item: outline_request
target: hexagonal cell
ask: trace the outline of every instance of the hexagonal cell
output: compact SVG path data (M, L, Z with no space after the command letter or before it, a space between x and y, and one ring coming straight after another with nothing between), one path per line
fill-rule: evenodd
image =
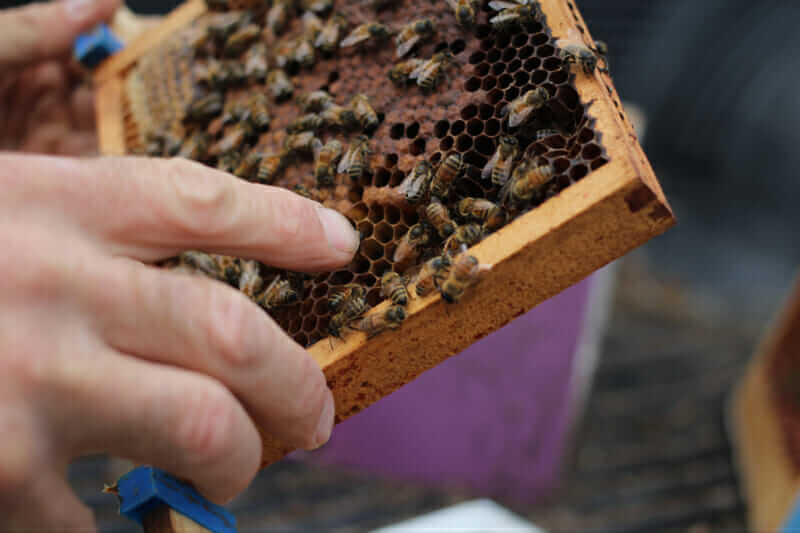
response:
M363 202L359 202L352 207L347 213L348 217L356 221L366 218L369 209L367 205Z
M406 226L410 227L419 222L419 217L416 211L409 211L403 211L403 221Z
M410 139L416 138L419 133L420 129L420 124L417 122L410 124L406 129L406 137Z
M430 156L430 162L433 166L437 164L441 161L442 157L442 153L440 152L436 152Z
M524 46L519 50L517 56L518 54L519 58L524 59L531 57L534 53L535 49L533 46L527 45L529 46Z
M380 295L380 290L373 290L367 293L367 302L371 307L375 307L381 303L383 299Z
M608 162L605 158L599 158L591 162L590 166L592 170L595 170L599 168Z
M475 92L481 88L481 81L479 78L473 77L468 79L465 83L465 90L469 92Z
M548 75L547 71L540 70L536 70L532 75L530 80L532 84L539 85L546 81Z
M371 236L373 232L373 224L367 220L361 220L357 225L357 229L361 236L362 240Z
M496 149L495 143L489 137L485 136L480 136L475 139L475 147L477 151L486 156L492 156Z
M570 176L573 181L577 181L584 177L588 174L588 169L586 165L582 164L577 165L570 170Z
M325 283L320 283L315 285L311 292L311 297L317 299L321 298L326 297L329 289L328 285Z
M354 278L354 274L348 270L341 270L331 273L328 277L328 284L333 288L343 286L352 283Z
M491 34L492 30L491 26L487 24L479 24L475 29L475 34L478 39L484 39Z
M434 135L439 138L446 136L450 128L450 124L448 120L440 120L435 124L434 129Z
M396 166L399 159L397 154L391 153L393 154L387 154L385 157L385 164L387 168L392 168Z
M592 143L585 146L584 147L581 153L582 157L587 160L591 160L599 157L602 153L602 149L596 144Z
M302 329L307 333L311 333L316 329L317 325L317 318L314 314L308 315L304 318L302 325Z
M497 62L492 65L492 67L491 71L492 75L497 76L505 72L506 68L506 64L502 62Z
M374 173L373 182L374 186L378 187L382 187L386 186L389 182L391 174L387 169L383 168L377 168Z
M518 88L514 86L510 86L505 92L504 99L507 101L511 102L515 100L520 94L520 92Z
M509 87L513 82L513 77L509 74L503 74L498 80L498 87L502 89L505 89Z
M384 216L384 210L383 206L379 205L372 205L369 212L368 216L370 221L375 224L383 220Z
M383 248L379 242L372 238L362 241L361 250L364 255L368 258L373 261L380 259L383 255Z
M484 129L484 122L477 119L473 119L468 122L467 127L467 133L472 136L476 136L482 133Z
M480 49L486 51L491 50L494 46L495 43L493 38L487 38L483 40L482 40L480 45Z
M483 120L488 120L494 114L494 110L493 106L483 103L479 107L479 117Z
M546 70L551 71L555 71L561 69L562 65L562 61L556 57L549 57L543 61L543 66Z
M488 91L492 89L496 86L497 82L497 78L496 78L492 76L489 76L485 78L484 77L481 87L484 91Z
M512 49L518 49L522 47L527 43L529 38L526 33L519 33L513 37L511 43L513 47Z
M499 33L496 38L496 46L499 48L504 48L508 46L511 42L511 38L509 34L505 33Z
M396 123L391 126L390 131L390 137L393 139L399 139L404 137L405 133L405 125L402 123Z
M458 55L466 49L466 42L462 39L457 39L450 44L450 50L454 55Z
M490 103L494 105L502 100L504 94L502 90L498 89L494 89L488 94L487 98Z
M544 34L535 34L530 37L530 44L534 46L538 46L547 43L548 39L548 36Z
M450 150L453 146L455 141L453 137L451 136L447 136L449 137L446 137L440 141L440 150L445 151L445 152Z
M469 104L463 108L460 113L462 119L468 120L474 117L478 114L478 107L474 104Z
M550 73L549 77L549 81L553 83L558 84L567 83L569 75L565 70L559 70Z
M385 221L376 224L374 232L374 236L379 242L383 243L387 243L392 239L393 235L393 230L391 224Z
M476 76L481 77L485 76L489 73L491 68L491 63L485 62L480 64L475 67L474 72Z
M319 300L315 303L313 311L319 316L323 316L327 314L329 310L328 305L327 299L325 300Z
M478 169L484 168L488 162L488 158L481 155L474 151L471 151L464 155L465 162L474 167Z
M392 205L387 205L385 208L385 218L388 223L393 225L399 223L402 217L402 213L400 209L396 206Z
M381 276L386 272L392 270L392 266L390 262L386 259L382 259L378 261L373 265L373 271L376 276Z
M495 63L500 59L502 54L501 50L500 50L496 48L492 48L487 54L487 60L491 63Z
M544 59L553 56L555 53L555 48L548 44L546 44L541 46L537 47L536 54L539 57Z
M566 171L570 166L570 160L564 157L562 157L557 159L552 163L557 173L562 173Z
M473 145L473 140L471 136L465 134L458 137L456 141L456 149L460 152L465 152L471 149Z
M426 148L426 140L423 138L418 138L412 142L409 147L409 152L413 155L417 156L423 154Z
M485 133L490 136L495 136L500 132L501 128L501 124L499 120L492 118L486 122L485 129Z
M302 333L298 333L294 335L293 335L295 342L296 342L301 346L308 346L309 344L309 338L306 334Z
M513 59L508 65L507 69L508 73L513 74L517 72L522 66L522 60L518 59Z

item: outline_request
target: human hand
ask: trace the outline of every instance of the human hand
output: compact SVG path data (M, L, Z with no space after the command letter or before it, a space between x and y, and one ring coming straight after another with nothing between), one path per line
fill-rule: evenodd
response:
M0 11L0 127L0 149L66 155L87 155L97 153L92 94L84 73L71 60L72 43L79 34L110 18L119 5L121 0L61 0Z
M256 305L240 293L219 282L146 266L190 249L254 258L275 266L307 271L331 270L350 261L358 245L357 233L343 216L283 189L248 183L190 161L136 158L76 159L0 154L0 270L0 522L0 530L91 530L93 518L68 487L63 476L70 458L99 451L154 465L190 481L209 498L222 502L246 488L260 466L262 444L256 425L291 446L312 450L329 439L334 415L333 399L319 366Z

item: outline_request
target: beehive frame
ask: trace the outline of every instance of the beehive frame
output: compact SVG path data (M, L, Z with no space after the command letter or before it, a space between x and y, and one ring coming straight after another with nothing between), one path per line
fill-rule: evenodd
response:
M592 102L591 111L595 129L602 133L602 143L608 162L479 243L469 251L483 263L495 265L493 271L457 305L446 305L437 294L411 301L407 319L400 330L385 333L368 341L363 333L353 333L332 345L324 339L308 349L325 373L336 400L337 423L354 414L534 307L672 226L675 219L607 74L576 75L575 86L581 102ZM119 156L126 152L123 94L126 75L141 57L177 30L186 26L207 11L204 0L188 0L162 23L100 67L96 75L96 107L102 153ZM591 38L573 0L541 0L541 8L553 37L567 37L570 28L579 27L589 42ZM273 463L291 450L264 434L264 466Z

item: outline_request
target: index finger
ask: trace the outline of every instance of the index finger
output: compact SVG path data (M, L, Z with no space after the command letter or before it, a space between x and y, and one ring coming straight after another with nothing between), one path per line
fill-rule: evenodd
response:
M190 249L256 259L276 267L307 271L329 270L349 263L359 245L359 236L349 221L339 213L284 189L250 183L202 165L181 159L109 158L78 160L42 157L0 156L0 164L9 163L25 175L27 191L39 184L39 194L47 195L62 209L68 210L90 232L99 237L112 253L147 261L161 260Z

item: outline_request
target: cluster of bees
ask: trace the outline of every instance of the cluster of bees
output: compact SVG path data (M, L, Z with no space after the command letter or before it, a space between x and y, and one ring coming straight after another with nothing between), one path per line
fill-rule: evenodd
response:
M394 40L396 63L388 69L388 80L400 87L416 86L426 94L436 89L455 59L447 48L427 57L407 58L419 45L437 34L436 22L424 17L395 28L378 22L365 22L354 27L334 6L334 0L265 0L260 7L244 11L230 10L227 0L207 0L213 12L207 25L191 34L189 45L194 57L192 74L199 91L186 107L182 120L183 136L161 131L150 133L144 152L154 156L177 156L204 162L249 181L273 185L292 164L312 159L314 188L297 185L294 192L321 202L342 177L354 184L371 172L371 138L384 118L364 93L339 102L326 89L296 95L291 77L345 48L356 48L366 51ZM387 190L391 202L419 213L419 222L411 226L395 247L392 266L380 278L381 296L392 303L384 311L369 313L366 287L350 284L330 296L327 303L331 315L326 333L340 339L347 330L363 331L370 337L403 324L410 300L439 292L445 302L456 303L490 268L468 253L468 249L510 221L534 200L541 197L557 172L550 163L538 162L532 145L524 154L517 137L553 96L543 87L527 91L505 107L504 133L494 153L480 173L483 180L500 191L495 201L480 197L462 197L452 190L468 167L461 153L449 153L437 165L427 160L419 161L400 184ZM167 266L202 274L233 285L269 312L303 300L308 275L269 268L259 262L188 251ZM492 12L490 23L498 31L505 31L542 17L536 0L492 0L488 5ZM558 41L558 54L567 69L575 63L585 74L592 74L605 54L605 45L587 46L582 39L571 37ZM272 123L271 108L293 99L302 113L286 126L281 150L267 154L253 148ZM480 5L477 0L439 0L448 3L458 24L469 32L475 27ZM369 0L375 10L392 9L398 0ZM536 141L561 132L541 129L535 133ZM298 18L301 32L288 32ZM430 250L442 251L432 258Z

